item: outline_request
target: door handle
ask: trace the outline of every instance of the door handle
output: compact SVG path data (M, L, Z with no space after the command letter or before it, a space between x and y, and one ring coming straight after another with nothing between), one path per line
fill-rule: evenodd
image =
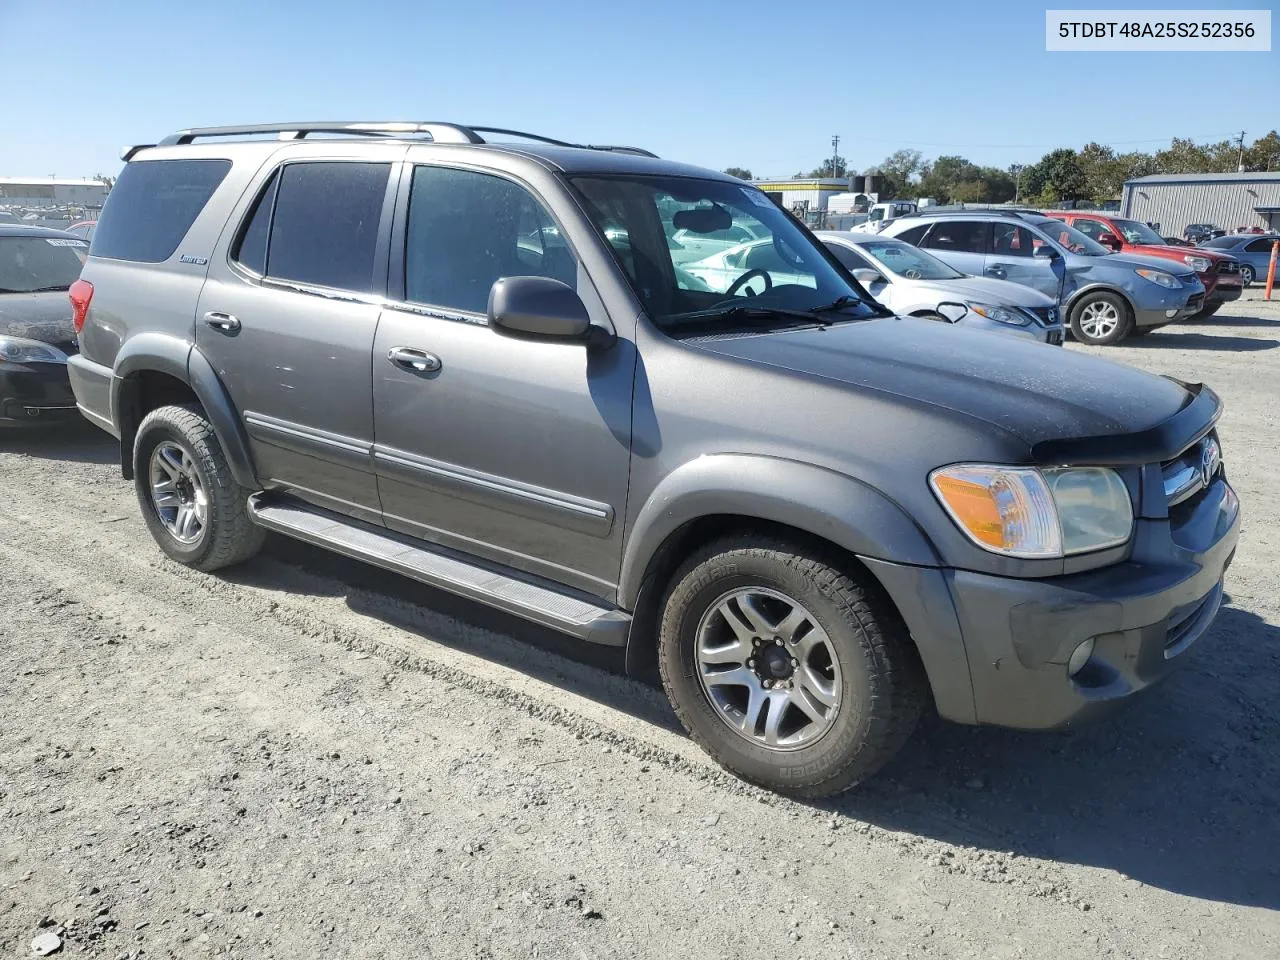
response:
M234 316L226 313L210 311L206 313L203 318L207 325L226 333L235 333L241 329L241 322Z
M392 347L387 354L388 360L402 367L422 373L431 373L439 371L442 366L441 360L436 356L425 351L404 347Z
M1006 266L997 264L986 268L984 273L990 276L1003 279L1006 275Z

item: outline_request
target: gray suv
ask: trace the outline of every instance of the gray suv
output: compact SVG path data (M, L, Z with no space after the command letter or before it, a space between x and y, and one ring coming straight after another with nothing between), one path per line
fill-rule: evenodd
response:
M1195 315L1204 307L1205 289L1196 274L1184 265L1167 259L1115 253L1059 220L1028 210L969 209L896 219L883 234L920 246L962 273L1010 281L1029 286L1057 300L1074 338L1086 344L1109 345Z
M903 744L928 704L948 720L1035 729L1062 727L1103 712L1164 677L1215 618L1238 533L1238 501L1224 474L1215 427L1222 406L1213 392L1086 356L889 313L795 220L748 183L627 148L583 147L453 124L312 124L188 130L129 152L71 296L81 346L69 369L80 410L120 440L121 466L156 542L171 559L208 572L250 558L272 529L594 642L624 647L629 672L657 671L688 733L727 768L758 784L804 798L829 795L871 774ZM715 234L737 224L774 242L779 268L750 267L717 291L676 268L670 237Z

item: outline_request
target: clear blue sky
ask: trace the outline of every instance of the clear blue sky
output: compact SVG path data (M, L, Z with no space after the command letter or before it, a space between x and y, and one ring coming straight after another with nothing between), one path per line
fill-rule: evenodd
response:
M1095 140L1122 148L1155 149L1174 135L1217 140L1245 129L1249 140L1280 124L1280 53L1047 53L1044 49L1044 9L1070 7L1062 0L836 3L800 6L757 0L590 0L532 4L518 0L209 0L203 4L153 0L0 0L0 175L86 175L117 172L120 145L153 140L185 126L305 119L394 119L449 120L525 129L576 141L635 143L665 156L715 168L739 164L760 175L788 175L828 157L833 133L853 169L864 169L902 145L998 165L1036 160L1049 149ZM1189 4L1166 0L1163 8L1269 8L1268 0Z

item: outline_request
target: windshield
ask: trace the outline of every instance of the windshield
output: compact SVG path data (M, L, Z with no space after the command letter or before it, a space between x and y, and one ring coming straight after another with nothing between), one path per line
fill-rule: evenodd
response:
M1234 246L1239 240L1239 236L1224 236L1205 241L1201 246L1213 248L1228 248Z
M49 290L66 290L80 275L83 255L87 254L88 245L77 239L33 236L29 237L0 237L0 293L19 293Z
M886 239L878 239L873 241L858 244L858 248L870 256L884 268L890 272L907 279L937 280L958 279L965 276L925 251L902 241Z
M1165 245L1164 239L1148 225L1142 222L1124 219L1114 219L1113 223L1122 233L1125 242L1132 244L1146 244Z
M724 323L741 326L743 312L729 310L738 306L760 316L770 310L790 311L793 316L776 315L777 322L794 324L805 319L794 314L818 310L824 322L879 316L882 310L852 287L822 248L760 190L737 183L664 176L581 177L572 181L584 199L587 212L616 257L651 319L661 328L670 329L688 321L711 322L706 311L724 311ZM834 310L821 310L849 297Z
M1112 251L1061 221L1050 218L1034 222L1044 233L1070 252L1078 255L1099 257L1112 255Z

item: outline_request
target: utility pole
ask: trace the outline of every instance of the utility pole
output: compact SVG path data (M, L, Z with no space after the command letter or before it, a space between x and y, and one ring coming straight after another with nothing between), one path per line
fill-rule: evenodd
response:
M1015 178L1015 196L1014 201L1015 205L1019 201L1020 193L1020 177L1025 165L1016 163L1009 166L1009 171Z
M833 178L837 176L837 171L839 158L838 149L838 145L841 138L839 135L832 135L832 148L833 152L831 164L831 175Z
M1238 172L1244 173L1243 149L1245 136L1246 131L1242 130L1239 136L1238 170Z

